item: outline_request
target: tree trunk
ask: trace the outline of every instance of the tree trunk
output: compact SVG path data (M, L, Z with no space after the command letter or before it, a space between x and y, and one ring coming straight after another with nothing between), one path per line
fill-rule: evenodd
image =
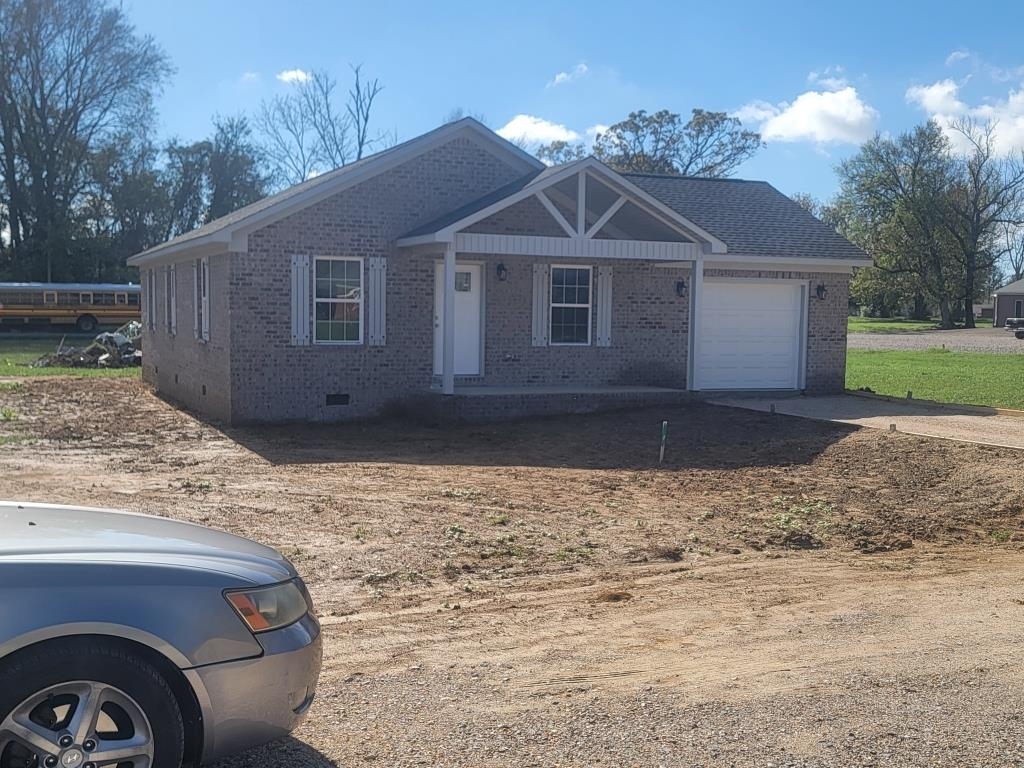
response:
M913 300L912 319L917 320L925 320L929 319L925 297L920 293L916 293Z
M939 300L940 322L940 328L948 330L954 327L951 310L948 299L943 298Z
M973 306L973 300L969 295L964 302L964 328L976 328Z

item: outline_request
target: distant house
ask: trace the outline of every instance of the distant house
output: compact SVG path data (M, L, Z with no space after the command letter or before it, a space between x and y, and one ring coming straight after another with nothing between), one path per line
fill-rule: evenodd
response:
M1020 279L996 290L993 295L994 305L994 325L1001 328L1004 324L1007 318L1024 318L1024 279Z
M397 405L485 419L676 399L695 391L746 390L840 392L844 385L848 282L853 269L872 263L863 253L767 183L618 173L593 158L549 168L472 119L464 119L276 194L129 259L142 273L146 307L144 378L161 393L224 422L329 421L370 416Z

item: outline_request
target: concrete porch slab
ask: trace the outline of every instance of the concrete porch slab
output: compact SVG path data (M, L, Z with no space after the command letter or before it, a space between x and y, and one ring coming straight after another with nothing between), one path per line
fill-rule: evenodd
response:
M813 397L751 398L735 397L710 400L714 404L766 412L774 405L776 413L805 418L851 424L868 428L888 430L894 423L898 432L1013 449L1024 450L1024 418L985 412L981 409L974 408L959 410L954 406L938 407L902 401L891 401L847 395Z

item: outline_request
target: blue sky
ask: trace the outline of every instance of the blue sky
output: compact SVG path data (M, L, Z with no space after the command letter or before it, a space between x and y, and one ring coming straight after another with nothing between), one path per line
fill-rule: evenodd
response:
M963 115L996 118L1003 150L1024 148L1024 3L878 2L649 2L642 3L474 2L306 2L202 0L128 0L124 7L140 31L154 35L170 56L177 70L158 102L161 135L193 140L208 134L212 115L256 111L261 100L292 87L277 76L287 71L325 69L347 82L349 63L359 63L385 85L374 114L377 128L394 132L401 141L437 126L455 107L483 116L490 127L528 139L580 136L625 117L632 110L665 108L685 114L694 107L731 112L765 135L769 147L738 170L738 177L766 179L786 193L807 192L825 198L836 190L833 167L876 131L897 133L932 115L944 123Z

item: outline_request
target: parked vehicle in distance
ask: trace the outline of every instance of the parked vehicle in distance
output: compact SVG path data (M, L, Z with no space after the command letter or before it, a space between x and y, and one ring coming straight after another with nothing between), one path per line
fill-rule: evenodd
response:
M1024 328L1024 318L1007 318L1004 323L1004 328L1009 329L1020 329Z
M101 768L176 768L220 758L289 733L302 721L312 703L321 663L321 636L309 594L293 566L275 550L234 535L168 519L96 509L0 501L0 768Z
M93 332L98 325L121 325L141 318L141 286L133 284L89 283L27 283L8 282L0 284L0 325L25 325L34 324L57 325L73 325L81 332Z

